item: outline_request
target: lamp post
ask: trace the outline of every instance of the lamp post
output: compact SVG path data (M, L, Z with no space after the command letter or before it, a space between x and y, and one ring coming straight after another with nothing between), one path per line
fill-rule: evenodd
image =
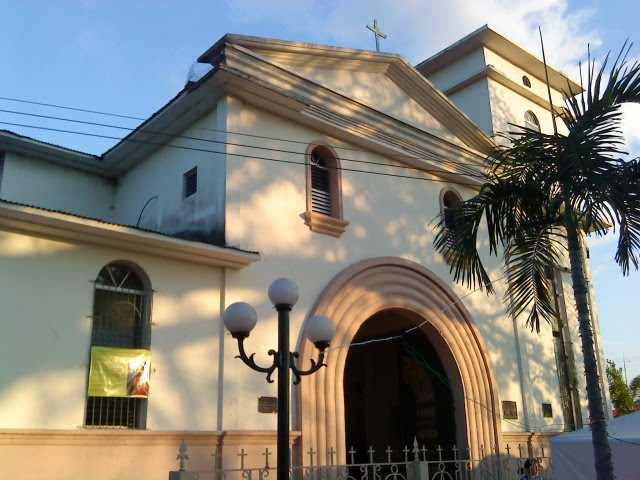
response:
M243 343L257 323L257 316L253 307L247 303L238 302L231 305L222 313L225 326L238 342L239 358L252 369L266 374L266 382L273 383L272 374L277 368L278 374L277 450L277 480L287 480L289 476L290 451L289 444L289 395L290 369L294 375L294 384L298 384L303 376L315 373L323 366L325 351L329 346L336 329L335 325L328 317L320 315L309 318L306 328L306 335L320 351L318 361L311 360L311 368L302 371L295 366L295 359L299 356L298 352L289 352L289 313L299 297L298 286L289 278L281 278L274 281L269 288L268 296L278 313L278 351L269 350L268 354L274 357L271 367L261 367L255 363L253 353L247 357Z

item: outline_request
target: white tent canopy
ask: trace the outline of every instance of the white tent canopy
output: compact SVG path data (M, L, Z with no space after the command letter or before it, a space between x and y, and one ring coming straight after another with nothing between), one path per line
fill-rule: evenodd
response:
M551 439L554 479L596 479L591 432L589 426L580 430L560 435ZM614 474L618 480L640 480L640 411L610 420L607 425L609 440L613 456Z

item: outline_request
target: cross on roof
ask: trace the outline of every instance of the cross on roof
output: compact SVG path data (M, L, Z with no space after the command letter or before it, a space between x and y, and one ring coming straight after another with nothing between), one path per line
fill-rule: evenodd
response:
M365 26L374 33L376 45L376 52L380 52L379 38L387 39L387 35L380 31L378 27L377 20L378 19L374 19L373 25L374 26L370 25Z

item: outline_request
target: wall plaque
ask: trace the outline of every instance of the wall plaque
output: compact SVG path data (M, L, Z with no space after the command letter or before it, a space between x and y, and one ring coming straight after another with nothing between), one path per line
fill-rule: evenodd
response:
M258 399L258 412L263 413L278 413L278 401L277 397L261 396Z

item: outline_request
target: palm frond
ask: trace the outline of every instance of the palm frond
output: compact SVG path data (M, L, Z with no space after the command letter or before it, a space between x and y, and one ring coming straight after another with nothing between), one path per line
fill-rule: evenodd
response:
M437 232L434 242L434 246L444 257L450 265L450 273L454 274L454 280L471 288L486 288L488 294L494 294L494 288L481 260L477 248L477 238L478 230L482 217L484 207L482 198L477 197L473 199L448 208L448 212L444 212L440 215L436 226Z
M528 311L526 325L533 330L540 331L540 320L551 321L556 315L553 299L553 282L549 274L559 263L559 252L564 248L562 231L556 226L549 225L544 222L533 222L527 225L523 225L520 234L512 240L507 249L505 256L505 268L509 275L509 283L505 297L509 306L507 310L512 317L519 317L523 312Z
M618 173L623 193L611 202L617 213L620 227L618 246L616 253L615 260L620 266L624 275L628 275L630 264L637 270L639 266L640 238L640 162L637 158L620 166Z

